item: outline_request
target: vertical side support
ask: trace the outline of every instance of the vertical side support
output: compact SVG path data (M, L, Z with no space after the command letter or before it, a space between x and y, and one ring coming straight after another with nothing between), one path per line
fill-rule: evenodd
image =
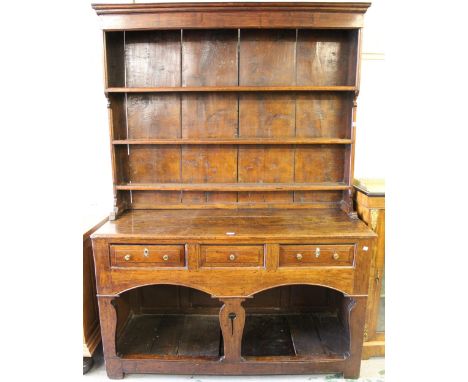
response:
M117 317L117 313L113 303L118 296L118 295L105 296L103 295L98 295L98 300L101 328L101 332L106 370L108 377L112 379L123 379L123 373L121 361L118 357L116 351L116 339Z
M353 200L353 191L352 187L354 175L355 142L356 140L356 125L357 103L357 91L353 98L352 114L351 119L351 127L350 131L352 143L347 147L346 152L345 182L350 187L344 191L342 208L350 217L354 219L358 219L357 213L355 210Z
M344 192L343 197L342 209L353 219L358 219L358 217L354 207L353 198L353 192L352 188L354 177L354 163L355 155L356 133L357 98L359 94L360 88L361 58L362 52L362 28L359 28L357 33L357 48L355 64L355 88L356 88L352 102L353 102L351 120L350 139L351 137L352 142L348 147L346 151L346 156L345 181L350 188Z
M129 203L128 198L129 191L118 191L116 188L117 183L123 180L119 174L117 166L118 166L118 162L116 158L116 149L112 143L115 138L114 129L114 117L112 107L112 103L111 99L108 94L107 99L108 117L109 121L110 137L111 143L110 141L111 160L113 180L113 195L114 199L113 204L113 208L109 216L109 220L114 220L127 208Z
M356 93L353 98L352 116L351 137L352 143L349 148L350 149L349 156L349 167L347 171L348 173L348 185L352 188L354 177L354 166L355 156L356 134L357 108L357 100L358 94ZM349 194L351 198L350 202L353 206L352 190L353 189L349 189Z
M346 298L348 302L345 307L343 314L345 321L345 325L349 327L350 343L350 356L343 372L343 377L347 379L354 379L359 377L360 372L362 347L364 332L366 307L367 301L367 296L351 296Z
M221 309L219 314L221 330L222 330L224 345L224 356L222 361L227 362L237 362L242 360L241 353L241 348L242 338L245 321L245 311L241 303L246 299L240 298L219 298L224 304Z

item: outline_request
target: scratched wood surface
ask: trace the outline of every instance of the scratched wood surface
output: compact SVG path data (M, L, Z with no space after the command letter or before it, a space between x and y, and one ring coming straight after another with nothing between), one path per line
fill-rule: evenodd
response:
M131 354L141 354L165 356L210 356L219 357L222 353L222 340L219 321L217 316L222 305L221 301L195 289L171 285L152 285L126 292L121 295L119 306L121 316L129 317L128 321L122 320L117 343L118 350L122 355ZM247 312L242 345L242 355L263 357L274 356L312 356L339 355L348 350L349 341L337 311L343 302L343 297L338 291L316 286L294 285L274 288L259 293L242 303ZM335 335L336 331L340 334L339 338Z
M235 232L233 239L249 239L255 237L261 237L263 241L271 238L308 237L325 237L330 236L336 238L356 237L371 238L375 236L362 221L353 219L342 211L334 209L317 209L309 210L277 209L239 210L211 209L209 210L135 210L126 212L117 220L107 222L94 233L93 238L107 238L124 237L161 239L166 238L182 238L187 239L192 237L200 239L219 238L223 240L230 239L226 232ZM206 229L209 225L210 229Z
M127 124L128 130L127 139L168 138L181 138L180 123L181 125L180 100L180 96L171 94L129 94L126 101L127 109Z
M313 138L352 139L351 122L352 95L345 92L287 92L224 93L220 92L114 94L111 100L113 120L113 139L137 141L146 140L146 145L130 145L126 148L114 147L117 184L190 183L301 184L349 181L349 150L344 142L329 146L316 144L270 144L264 143L244 145L235 143L235 139L308 139ZM106 34L107 70L107 84L114 86L125 86L129 88L162 87L283 86L337 86L354 84L356 31L269 29L222 29L218 30L189 30L114 32ZM212 191L132 190L131 207L136 209L159 208L196 208L205 207L230 208L236 205L252 208L261 205L277 208L282 206L311 207L340 207L343 192L307 190L264 192L259 188L245 191ZM150 139L173 139L173 144L159 145L150 143ZM209 145L182 144L186 140L212 140ZM217 140L232 139L234 144L215 144Z
M215 315L137 315L132 317L120 339L117 345L118 351L122 354L142 354L165 355L194 356L219 356L220 346L220 329L218 317Z
M349 349L349 342L344 329L338 318L328 313L321 314L277 315L273 314L247 315L243 335L241 355L246 356L266 357L273 356L323 356L344 355ZM210 357L220 357L222 340L218 316L214 315L173 314L169 315L157 314L134 315L127 324L117 342L117 351L123 355L143 355Z
M180 49L181 31L145 31L143 32L126 32L125 37L125 71L126 86L132 87L171 86L180 86L181 70L180 60L181 61Z
M301 30L298 32L297 47L297 81L304 85L341 85L354 83L355 68L354 64L355 60L354 44L353 41L356 37L356 32L349 32L341 30L332 31L328 30Z

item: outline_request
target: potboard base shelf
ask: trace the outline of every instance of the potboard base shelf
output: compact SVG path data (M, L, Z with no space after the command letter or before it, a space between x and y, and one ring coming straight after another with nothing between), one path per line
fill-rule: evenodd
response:
M311 361L323 359L333 360L346 359L349 353L349 336L337 317L326 313L316 313L314 314L257 314L247 315L242 346L242 356L246 362L260 362L264 359L280 361ZM131 317L118 341L117 348L119 354L126 359L137 359L183 360L188 358L209 361L221 360L223 356L223 345L218 315L174 314L138 314Z

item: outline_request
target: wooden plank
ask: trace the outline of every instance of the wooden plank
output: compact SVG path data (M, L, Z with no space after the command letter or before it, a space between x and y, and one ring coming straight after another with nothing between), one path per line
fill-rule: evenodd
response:
M239 95L239 138L242 139L256 137L266 138L270 139L279 137L284 138L292 138L295 134L295 102L294 95L288 94L280 94L258 93L250 94L248 93Z
M116 186L116 190L138 190L145 191L158 190L160 191L165 190L172 191L176 190L189 191L244 191L259 192L290 191L313 190L345 190L353 188L346 184L338 182L335 183L325 182L323 183L238 183L136 183L120 184ZM207 176L209 179L209 172Z
M349 77L349 62L356 60L356 53L353 49L352 31L334 30L299 30L297 44L297 82L303 85L330 86L353 85L353 79Z
M182 80L182 86L238 86L238 73L237 46L238 34L237 30L205 31L185 30L183 37L182 51L183 57ZM236 94L201 93L197 94L183 94L182 99L182 137L191 139L216 138L226 138L231 139L237 137L238 123L238 102ZM189 177L189 181L218 182L228 182L235 181L237 176L237 149L233 147L203 146L199 145L195 148L186 147L182 148L182 160L184 164L182 174L184 181ZM237 201L237 195L233 193L227 194L223 193L209 194L205 192L183 192L182 197L182 202L203 204L209 201L228 202Z
M211 144L216 145L231 145L235 144L242 145L285 145L300 144L304 145L321 144L351 144L352 140L348 139L332 138L304 138L300 137L296 138L289 138L285 137L281 138L241 138L228 138L188 139L190 138L170 139L122 139L112 141L114 145L182 145L188 144L195 145L207 145Z
M219 356L220 340L220 326L218 316L194 315L186 315L184 319L184 324L179 346L178 351L178 356Z
M244 183L257 183L261 184L274 183L290 183L294 182L293 167L294 169L294 152L292 148L288 147L265 147L260 145L258 146L239 147L239 182Z
M123 139L127 138L127 124L126 109L125 94L114 94L109 96L108 100L110 104L109 113L109 121L110 125L111 139Z
M185 13L186 12L192 13L209 11L213 13L217 13L228 10L232 12L237 11L247 13L251 13L263 11L267 11L278 14L285 12L301 11L302 12L328 12L335 13L339 12L356 13L365 13L371 3L367 2L309 2L291 3L285 2L281 3L275 2L237 2L233 3L221 2L214 2L210 3L204 2L194 2L190 3L146 3L121 4L115 3L111 4L101 3L91 5L98 15L125 14L165 13L169 11Z
M241 30L240 35L240 53L239 84L242 86L288 86L295 85L295 46L296 34L295 30Z
M345 152L343 146L302 146L296 148L295 165L295 177L294 181L298 183L331 182L342 182L344 179Z
M234 86L238 85L238 62L237 58L238 30L225 30L210 31L202 30L184 30L183 34L182 53L182 86Z
M114 147L113 154L113 174L114 182L119 183L126 183L131 180L130 175L130 165L128 159L128 152L126 147L121 146L119 147Z
M106 82L106 86L125 86L124 52L124 32L109 32L105 34L105 54Z
M181 86L181 31L139 31L137 32L125 32L125 44L126 86ZM181 114L180 95L174 94L128 94L127 99L127 116L128 138L181 138ZM162 147L156 146L152 147L142 146L140 151L133 147L129 149L130 180L135 182L142 181L180 181L181 154L179 148L173 148L166 150ZM152 194L152 202L157 203L174 202L180 200L178 193Z
M132 191L132 208L139 208L143 206L146 208L153 208L156 206L172 206L176 205L181 206L181 191L144 191L140 192L136 191Z
M154 315L139 315L133 317L125 328L121 338L118 343L118 351L123 354L142 353L151 353L153 342L157 337L158 327L161 322L162 316Z
M119 342L119 352L126 355L133 354L173 355L186 356L218 356L220 343L220 329L218 315L180 315L176 314L168 315L161 315L147 314L133 317L124 332Z
M327 204L332 205L338 203L342 200L342 191L294 191L294 201L298 204L302 203L317 204Z
M126 86L133 87L155 87L180 86L181 68L181 58L180 47L181 35L180 31L138 31L138 32L125 32L125 56L126 78Z
M147 287L138 289L140 293L139 304L143 313L157 313L161 314L176 313L179 308L179 304L178 297L180 288L173 285L157 285L157 287ZM155 306L157 307L157 311L154 310Z
M294 136L295 122L295 105L294 98L289 94L246 94L239 97L239 136L244 137L265 137L274 138ZM294 148L285 146L278 147L260 145L256 146L239 146L238 169L238 182L269 183L288 183L293 182L294 156ZM293 196L291 192L265 193L239 193L238 202L293 202ZM265 60L272 60L268 56Z
M319 138L333 138L350 139L350 132L349 132L351 121L352 99L345 94L331 93L322 94L302 93L296 95L296 137Z
M193 242L197 240L218 240L248 244L258 244L258 239L262 243L281 242L287 244L289 240L304 241L323 239L328 241L331 237L334 243L348 244L351 238L372 239L377 236L361 220L350 220L347 214L337 209L301 209L287 210L262 208L248 210L230 209L188 210L135 210L126 212L117 220L105 224L93 234L93 240L122 238L127 243L138 243L138 240L184 240L183 243ZM334 270L340 274L339 280L326 279L331 287L351 294L349 285L354 279L355 270L333 269L319 270L307 269L307 278L321 284L324 274L334 275ZM300 270L293 269L289 271L285 269L278 273L278 281L287 276L291 278L290 282L297 281L299 276L304 277ZM158 272L158 277L171 277L180 281L186 277L181 274L186 272L188 277L193 277L192 273L183 271L165 272L165 276ZM232 227L235 227L235 235L231 238L225 232L232 232ZM113 272L112 276L118 282L119 272ZM126 272L122 277L136 276L132 271L130 275ZM191 279L196 287L199 279ZM153 272L149 272L147 276L152 278ZM224 282L223 286L229 289L229 285ZM267 277L273 277L272 271ZM256 285L260 282L255 278Z
M296 355L300 356L317 355L325 354L319 337L313 317L309 315L290 315L287 317Z
M235 138L237 135L238 105L237 96L233 94L186 94L182 95L182 137L191 139L200 138Z
M238 171L239 175L237 180L241 183L249 183L256 184L257 191L262 191L262 188L270 187L269 183L280 183L292 185L293 181L294 157L294 148L282 146L277 147L253 146L239 147ZM292 193L286 192L270 194L266 194L258 192L254 194L250 193L239 193L239 202L293 202ZM282 191L289 191L288 186ZM271 192L267 188L265 191ZM247 191L253 191L251 188Z
M341 198L334 203L314 202L292 202L286 203L264 202L237 202L236 198L237 193L233 192L233 201L229 202L214 202L211 200L212 196L218 194L215 192L206 192L207 196L203 204L197 203L192 203L168 202L160 204L152 199L150 195L148 198L139 194L149 194L157 193L166 194L175 193L180 196L180 192L156 191L132 191L133 198L132 209L138 209L169 210L173 209L177 210L184 209L226 209L230 210L241 209L297 209L338 208L340 204ZM222 194L228 194L226 191ZM249 193L253 195L255 193Z
M175 10L165 4L158 5L152 4L117 4L93 5L101 17L101 25L103 30L133 30L156 29L198 29L253 28L257 29L274 28L322 28L326 29L343 28L363 28L363 15L371 3L334 4L329 2L318 4L314 3L284 4L273 3L268 4L248 3L220 3L202 7L189 6Z
M294 349L287 319L285 316L273 315L248 315L246 319L242 344L242 356L280 356L295 355Z
M177 353L182 333L182 329L184 324L184 315L164 315L155 317L160 317L160 322L149 353L151 354L168 355L176 355Z
M235 148L230 146L215 146L206 147L202 146L184 146L182 149L182 156L183 160L182 167L182 181L191 184L188 188L178 186L174 189L197 190L209 190L211 183L220 183L229 182L226 184L237 181L237 152ZM200 182L206 182L206 189L202 186L192 186ZM219 191L225 189L220 186ZM174 185L168 185L170 188ZM210 188L215 191L214 187Z
M185 93L190 92L289 92L352 92L356 90L356 86L195 86L177 87L178 86L155 87L146 86L142 87L134 86L130 87L109 87L105 89L106 93L148 93L183 92Z
M131 141L143 139L146 140L156 139L164 142L164 139L177 138L181 138L180 127L181 123L180 102L180 95L174 94L129 94L127 97L127 115L128 139Z
M337 317L324 314L315 316L315 321L318 333L324 350L326 354L342 354L349 351L349 338L344 328Z
M132 146L128 158L130 180L135 183L156 182L176 182L180 181L181 166L180 153L180 149L176 147L164 146Z

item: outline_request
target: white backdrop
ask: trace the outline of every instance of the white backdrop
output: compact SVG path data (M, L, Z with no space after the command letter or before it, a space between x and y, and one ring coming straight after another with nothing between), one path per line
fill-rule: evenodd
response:
M96 16L87 0L3 1L0 13L0 128L2 145L0 151L1 248L2 350L9 352L3 358L2 378L7 381L25 380L81 381L82 355L82 226L79 221L85 210L93 210L101 217L109 212L112 195L106 103L103 93L102 75L101 34ZM386 177L387 236L386 283L386 380L391 381L465 381L466 347L468 340L466 328L466 246L468 206L466 202L468 122L467 114L468 60L466 17L466 1L396 0L376 0L367 13L364 47L366 58L381 58L385 50L385 60L365 60L362 69L362 92L359 102L356 163L356 176ZM387 40L383 46L383 29Z

